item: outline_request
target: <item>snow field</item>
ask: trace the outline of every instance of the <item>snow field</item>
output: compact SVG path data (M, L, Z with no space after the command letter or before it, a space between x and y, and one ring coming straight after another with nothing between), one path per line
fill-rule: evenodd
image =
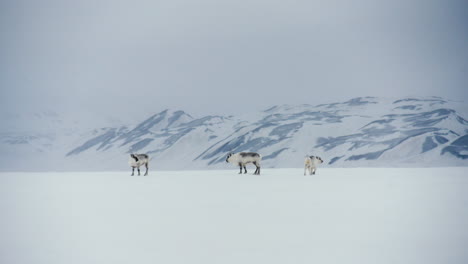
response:
M279 263L468 263L468 228L468 168L361 168L343 169L319 168L316 175L303 177L303 169L262 169L262 176L252 175L254 169L248 167L249 174L237 175L237 168L223 171L150 171L149 176L129 176L131 172L27 173L0 173L0 209L2 213L0 229L0 263L31 264L82 263Z

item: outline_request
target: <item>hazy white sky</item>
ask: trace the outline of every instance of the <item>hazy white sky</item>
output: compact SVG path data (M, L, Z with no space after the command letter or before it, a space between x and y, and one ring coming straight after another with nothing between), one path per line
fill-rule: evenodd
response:
M463 0L448 1L418 0L288 1L280 0L208 0L120 1L9 0L0 2L0 25L2 40L0 44L0 64L1 110L20 111L46 108L61 111L93 110L97 113L122 112L131 109L152 112L167 108L176 108L203 114L229 114L260 109L277 104L315 104L361 96L420 96L435 95L451 99L468 99L468 4Z

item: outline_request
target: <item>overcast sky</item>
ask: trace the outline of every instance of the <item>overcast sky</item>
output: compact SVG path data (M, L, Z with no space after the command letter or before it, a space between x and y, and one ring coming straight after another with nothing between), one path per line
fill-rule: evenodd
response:
M0 20L1 36L0 65L1 109L12 111L34 110L46 108L61 111L79 111L90 110L105 113L126 111L130 109L152 112L167 108L175 108L201 114L230 114L261 109L277 104L316 104L362 96L442 96L449 99L468 99L468 1L396 0L301 1L267 0L230 0L98 1L9 0L0 2Z

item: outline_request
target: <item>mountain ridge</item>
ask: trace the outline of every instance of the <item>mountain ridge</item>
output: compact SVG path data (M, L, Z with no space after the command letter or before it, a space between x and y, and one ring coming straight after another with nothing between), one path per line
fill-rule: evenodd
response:
M152 114L133 125L123 123L94 129L79 129L79 125L68 126L74 122L60 122L54 119L48 123L54 124L48 132L40 129L41 133L27 133L1 132L2 160L0 164L0 170L103 170L126 168L125 160L129 153L144 152L150 154L155 169L210 169L229 168L224 162L228 152L255 151L263 154L263 167L300 167L304 156L308 154L321 156L325 161L324 166L341 167L368 166L468 166L468 125L466 107L462 102L449 101L439 97L413 97L394 99L371 97L358 97L342 102L314 105L278 105L253 113L246 118L232 116L212 115L194 117L182 110L165 110ZM28 165L17 162L9 153L24 155ZM48 113L37 118L59 118L59 115Z

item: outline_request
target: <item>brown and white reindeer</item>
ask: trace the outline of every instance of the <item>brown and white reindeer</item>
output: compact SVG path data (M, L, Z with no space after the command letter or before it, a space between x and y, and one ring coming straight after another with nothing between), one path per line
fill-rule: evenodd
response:
M310 175L314 174L314 176L318 166L318 165L323 163L323 161L320 157L316 156L306 156L304 163L305 164L304 171L304 176L306 175L306 171L308 170Z

